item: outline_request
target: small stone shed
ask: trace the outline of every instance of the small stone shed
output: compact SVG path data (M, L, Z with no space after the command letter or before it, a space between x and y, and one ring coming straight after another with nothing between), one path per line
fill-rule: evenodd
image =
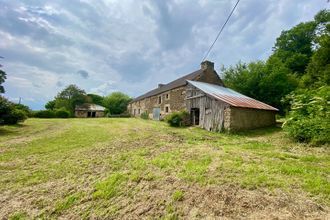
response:
M209 83L187 80L188 83L186 95L186 110L191 113L191 121L193 125L198 125L206 130L213 131L232 130L236 131L271 126L275 124L275 116L278 110L271 106L241 94L235 91L225 87Z
M82 118L86 118L93 117L91 118L98 117L104 117L105 115L105 108L102 106L94 104L87 103L80 105L76 105L75 110L75 117Z

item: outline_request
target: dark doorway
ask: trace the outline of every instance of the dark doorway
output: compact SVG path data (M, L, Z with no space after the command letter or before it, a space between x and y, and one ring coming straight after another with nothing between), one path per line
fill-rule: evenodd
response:
M93 112L87 112L87 117L91 117L92 113Z
M96 117L96 112L92 112L91 118L92 117Z
M190 113L191 115L191 124L194 125L199 125L199 120L200 112L199 108L192 108Z

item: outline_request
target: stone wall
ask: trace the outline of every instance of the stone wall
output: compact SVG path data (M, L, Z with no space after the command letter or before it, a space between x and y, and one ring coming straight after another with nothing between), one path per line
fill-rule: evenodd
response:
M207 82L205 83L215 84L217 85L224 86L224 84L216 72L212 69L206 69L200 77L201 78L196 79L196 81Z
M227 109L225 113L225 129L234 131L251 129L265 127L274 126L276 122L275 118L276 112L274 111L255 109L244 108L240 108L232 107L231 105L230 109Z
M147 112L150 118L154 117L153 116L153 108L160 108L161 118L172 112L181 110L186 109L186 105L185 101L186 95L186 86L182 86L177 88L167 91L157 95L153 96L137 101L133 102L129 104L128 109L129 113L133 116L140 117L141 113ZM194 79L194 80L223 86L223 82L214 70L214 63L208 61L204 61L201 65L203 72L200 77ZM159 97L161 97L161 103L159 103ZM165 111L167 106L168 112Z
M153 109L159 107L161 111L161 116L165 117L164 116L174 111L179 111L183 109L185 109L185 96L186 88L184 85L183 87L175 88L175 89L164 92L158 95L153 96L134 102L129 104L128 109L131 115L138 117L144 112L148 113L150 118L152 118ZM159 105L159 97L161 97L161 102ZM168 108L168 112L165 111L167 106Z
M86 109L86 111L80 110L81 111L76 110L75 113L75 117L82 118L87 118L88 114L89 110L88 112ZM103 111L91 111L89 112L96 112L95 115L95 117L104 117L104 115L105 115Z

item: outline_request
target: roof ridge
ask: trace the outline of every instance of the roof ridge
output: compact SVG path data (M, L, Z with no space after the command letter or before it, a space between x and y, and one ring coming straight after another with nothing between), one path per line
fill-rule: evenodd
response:
M151 90L147 92L142 95L135 98L130 102L133 102L138 101L143 99L146 98L157 95L164 92L168 91L172 89L180 87L185 85L189 79L191 80L198 76L199 74L203 72L203 70L201 69L195 71L178 78L162 86Z

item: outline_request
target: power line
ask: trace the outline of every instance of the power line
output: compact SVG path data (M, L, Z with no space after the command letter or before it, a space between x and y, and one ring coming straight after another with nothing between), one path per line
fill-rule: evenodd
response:
M235 5L227 18L225 22L222 26L216 37L214 41L208 50L206 54L202 60L202 62L206 59L214 45L218 39L227 23L228 23L229 20L235 10L237 6L240 1L241 0L237 0L237 1Z

